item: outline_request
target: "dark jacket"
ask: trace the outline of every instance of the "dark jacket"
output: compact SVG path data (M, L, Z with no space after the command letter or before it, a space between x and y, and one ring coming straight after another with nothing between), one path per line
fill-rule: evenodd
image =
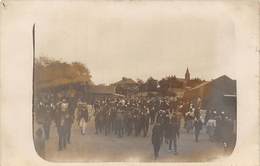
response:
M67 117L65 117L64 122L64 128L66 131L70 129L72 125L73 121L71 116Z
M178 134L178 124L177 120L171 120L171 122L170 120L167 128L168 136L169 139L176 139Z
M83 118L85 118L83 119L87 122L89 118L88 115L88 110L81 110L80 115L80 119Z
M194 123L195 132L199 132L202 128L202 124L201 120L195 120Z
M223 141L227 142L231 140L232 139L233 129L233 122L230 120L223 120L221 130L221 134Z
M156 145L161 144L162 140L162 135L163 137L162 132L161 126L156 124L156 126L155 124L152 130L152 144L155 144L153 145L158 144Z

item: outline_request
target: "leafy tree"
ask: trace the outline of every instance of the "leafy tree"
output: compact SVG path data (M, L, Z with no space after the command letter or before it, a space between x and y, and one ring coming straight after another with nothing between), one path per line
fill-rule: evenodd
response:
M158 83L159 82L151 77L149 78L148 78L145 84L146 90L147 91L157 91Z
M172 96L177 95L173 93L173 89L176 88L184 88L183 82L179 81L176 76L169 76L167 77L166 77L162 79L158 82L159 84L159 92L163 95L168 95Z
M56 60L50 59L46 57L41 57L37 59L36 60L35 67L34 80L35 85L38 86L48 87L62 85L66 84L79 82L92 83L90 73L87 67L81 63L77 62L74 62L70 64Z
M162 79L158 82L159 84L159 90L161 94L166 95L169 88L169 84L167 80L167 79L164 78Z

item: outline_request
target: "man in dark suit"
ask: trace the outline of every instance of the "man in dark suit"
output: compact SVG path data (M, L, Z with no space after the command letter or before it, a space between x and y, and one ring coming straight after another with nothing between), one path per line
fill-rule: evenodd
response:
M201 128L202 130L202 125L203 125L201 120L199 119L201 118L195 118L194 124L195 134L195 141L198 142L198 138L200 133Z
M177 116L174 114L172 118L169 121L167 129L168 134L169 138L168 137L169 141L169 151L172 151L172 144L173 142L174 150L174 154L177 155L177 142L178 132L179 134L178 129L178 125Z
M61 115L59 123L57 127L58 128L59 144L59 148L58 150L60 151L66 148L66 131L64 123L65 121L65 115L62 114L62 117Z
M36 136L34 137L34 141L35 149L39 156L43 158L45 158L45 140L43 136L43 132L41 128L39 128L36 132Z
M71 133L71 129L73 121L72 114L71 116L68 112L65 116L64 122L65 136L66 138L65 139L66 143L70 144Z
M160 127L160 123L156 122L152 130L152 142L154 150L154 159L156 160L159 156L159 152L163 137L161 125Z

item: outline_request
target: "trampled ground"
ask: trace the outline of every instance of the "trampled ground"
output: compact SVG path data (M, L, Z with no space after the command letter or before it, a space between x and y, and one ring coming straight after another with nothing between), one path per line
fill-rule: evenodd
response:
M104 134L100 135L95 135L95 129L93 119L88 123L87 133L83 136L81 135L79 127L75 124L73 126L71 140L71 144L68 144L65 150L61 151L58 151L58 139L56 127L52 123L50 138L46 143L46 159L49 161L58 161L62 162L66 161L81 162L83 161L88 162L100 162L98 161L107 162L154 162L153 155L153 148L151 142L151 132L152 126L150 126L148 135L147 137L137 136L139 137L131 136L126 136L119 138L113 134L106 136ZM182 128L180 138L178 141L178 155L174 155L173 152L168 152L168 144L165 143L161 146L160 155L156 162L175 162L182 161L191 162L208 161L216 159L224 155L223 149L221 144L209 141L204 128L197 144L194 140L194 135L191 133L187 134Z

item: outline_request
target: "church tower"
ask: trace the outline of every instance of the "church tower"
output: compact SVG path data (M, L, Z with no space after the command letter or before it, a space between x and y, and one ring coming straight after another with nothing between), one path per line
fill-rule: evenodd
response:
M189 81L190 79L190 73L188 67L186 70L185 77L185 81Z

